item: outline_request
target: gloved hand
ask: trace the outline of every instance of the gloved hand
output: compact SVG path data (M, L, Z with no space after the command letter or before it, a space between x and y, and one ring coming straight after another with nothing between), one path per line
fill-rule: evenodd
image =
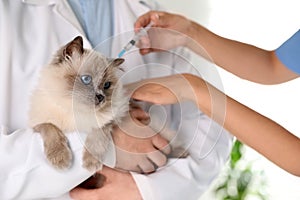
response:
M160 135L154 131L148 126L146 124L149 120L149 116L141 109L137 107L133 107L130 112L131 116L126 117L120 125L115 127L112 136L115 144L116 154L116 164L115 168L120 169L132 171L140 173L150 173L154 171L158 168L166 164L167 160L167 156L171 151L170 147L167 140Z

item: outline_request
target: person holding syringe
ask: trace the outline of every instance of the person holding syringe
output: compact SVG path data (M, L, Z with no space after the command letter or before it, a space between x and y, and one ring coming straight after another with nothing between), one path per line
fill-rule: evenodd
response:
M224 123L224 127L241 141L250 146L283 169L296 176L300 176L300 139L278 124L270 119L254 111L231 98L200 78L189 74L182 74L148 80L141 83L131 85L132 89L137 89L133 93L132 98L159 104L171 104L180 101L191 100L206 114L221 124ZM202 26L184 17L179 15L156 11L151 11L142 16L136 21L135 26L137 30L148 25L151 21L152 26L166 29L165 33L159 31L160 35L156 35L154 30L149 36L149 47L140 49L141 54L147 54L156 50L157 47L152 49L151 43L160 44L160 49L167 49L181 45L185 46L202 56L204 56L202 49L198 48L198 45L202 46L208 53L217 65L234 74L244 79L262 84L277 84L289 81L298 78L300 73L300 29L294 35L275 50L271 51L264 50L251 45L228 39L222 37L213 33ZM198 44L187 42L192 40L181 40L178 44L174 43L174 37L180 34L170 34L171 29L181 34L182 38L189 37ZM213 109L216 104L221 103L225 98L226 113L220 113ZM194 91L194 94L189 93L185 88L185 82L189 83ZM157 42L163 37L163 33L169 40L163 43Z

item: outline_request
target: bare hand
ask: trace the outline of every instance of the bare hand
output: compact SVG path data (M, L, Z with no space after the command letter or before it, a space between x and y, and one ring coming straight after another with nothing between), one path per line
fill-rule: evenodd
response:
M165 77L150 79L130 84L126 86L128 91L132 92L132 98L138 100L150 102L156 104L172 104L183 101L187 100L191 100L197 102L196 92L197 88L195 88L195 85L200 78L189 74L179 74Z
M148 37L142 37L140 41L138 46L142 55L155 51L168 50L180 46L185 46L188 40L188 36L189 28L192 22L186 18L180 15L171 14L166 12L156 11L151 11L143 15L138 18L134 26L136 31L138 31L142 28L146 26L152 21L152 28L148 32Z
M114 170L107 167L103 167L103 168L99 173L105 176L106 179L104 183L103 187L95 189L86 189L79 187L77 187L70 192L71 199L80 200L121 200L119 199L126 200L141 200L142 198L137 187L135 182L131 174Z

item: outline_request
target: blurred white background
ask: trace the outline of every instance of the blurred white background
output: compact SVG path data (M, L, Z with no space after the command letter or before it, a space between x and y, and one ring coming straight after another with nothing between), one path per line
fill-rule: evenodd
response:
M276 48L300 28L300 0L160 0L158 1L171 11L182 14L207 27L214 32L222 36L258 46L262 48L271 50ZM300 113L300 78L283 84L270 86L260 85L243 80L218 68L220 74L225 92L230 96L277 122L296 135L300 137L299 115ZM300 178L294 176L287 173L267 160L251 149L247 147L246 156L248 161L254 162L254 168L258 170L265 170L267 185L266 191L270 200L300 200ZM209 190L200 200L213 200ZM293 155L299 157L300 160L300 155Z

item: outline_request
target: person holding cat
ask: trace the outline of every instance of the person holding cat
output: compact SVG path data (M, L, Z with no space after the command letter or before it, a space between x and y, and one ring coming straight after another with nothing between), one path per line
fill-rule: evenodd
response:
M203 112L212 117L221 124L241 141L253 148L283 169L292 174L300 177L300 158L295 155L300 155L300 139L284 128L275 122L243 105L224 94L205 81L198 77L187 74L175 75L162 78L147 80L143 83L138 83L139 87L134 92L132 97L139 100L147 101L158 104L167 104L174 103L178 101L192 100ZM278 84L294 79L299 78L300 70L300 29L278 48L272 51L265 50L246 44L220 37L200 25L193 22L180 15L157 11L153 11L147 13L139 18L135 24L135 28L139 29L152 21L153 26L174 30L192 38L208 52L217 65L234 74L244 79L263 84ZM161 31L159 37L155 37L156 32L149 37L148 46L152 42L160 44L158 49L166 49L168 44L162 45L156 41L163 37ZM213 111L214 105L226 100L226 114ZM193 44L184 42L176 45L184 45L201 55L201 51ZM142 54L147 54L156 50L150 46L150 48L140 50ZM184 86L187 81L195 94L189 93ZM173 46L175 41L167 30L166 33Z
M49 63L54 52L77 36L83 36L83 46L90 49L99 47L99 51L112 58L116 57L119 52L132 36L133 24L137 17L152 9L160 9L155 1L122 0L106 1L81 1L77 0L59 1L31 0L13 1L5 0L0 2L0 56L0 79L1 83L0 116L1 131L0 136L0 167L1 171L0 180L0 199L34 199L53 198L63 195L93 174L81 167L82 141L74 134L67 134L68 140L74 156L71 168L63 171L56 170L46 161L40 136L27 126L29 102L30 94L37 83L39 73L44 65ZM181 123L179 139L185 142L184 146L190 154L186 157L178 159L174 158L168 160L167 166L150 175L124 172L113 169L118 167L118 149L123 149L129 156L138 153L148 155L153 152L157 152L157 147L164 147L168 142L158 134L152 136L146 139L141 139L136 136L142 133L126 133L116 126L113 136L116 150L112 148L110 154L106 155L106 164L101 171L107 180L102 188L88 191L79 187L72 191L72 197L76 199L92 199L91 195L96 198L129 200L136 199L197 199L209 186L227 160L230 150L232 137L222 128L201 112L196 109L194 105L186 103L182 106L188 112L180 113L178 106L166 106L167 114L166 120L170 123L169 129L177 129ZM184 69L180 67L186 63L182 57L188 58L188 53L179 47L173 55L161 53L141 57L137 52L125 55L123 84L167 74L171 74L175 71L192 72L192 67ZM147 63L159 63L170 67L163 71L148 70ZM199 147L204 141L203 152L199 152ZM125 160L130 164L136 160L129 158ZM154 170L157 166L150 162L151 166ZM62 199L69 199L67 194ZM167 160L163 160L161 164L165 164ZM110 36L117 36L110 40Z

